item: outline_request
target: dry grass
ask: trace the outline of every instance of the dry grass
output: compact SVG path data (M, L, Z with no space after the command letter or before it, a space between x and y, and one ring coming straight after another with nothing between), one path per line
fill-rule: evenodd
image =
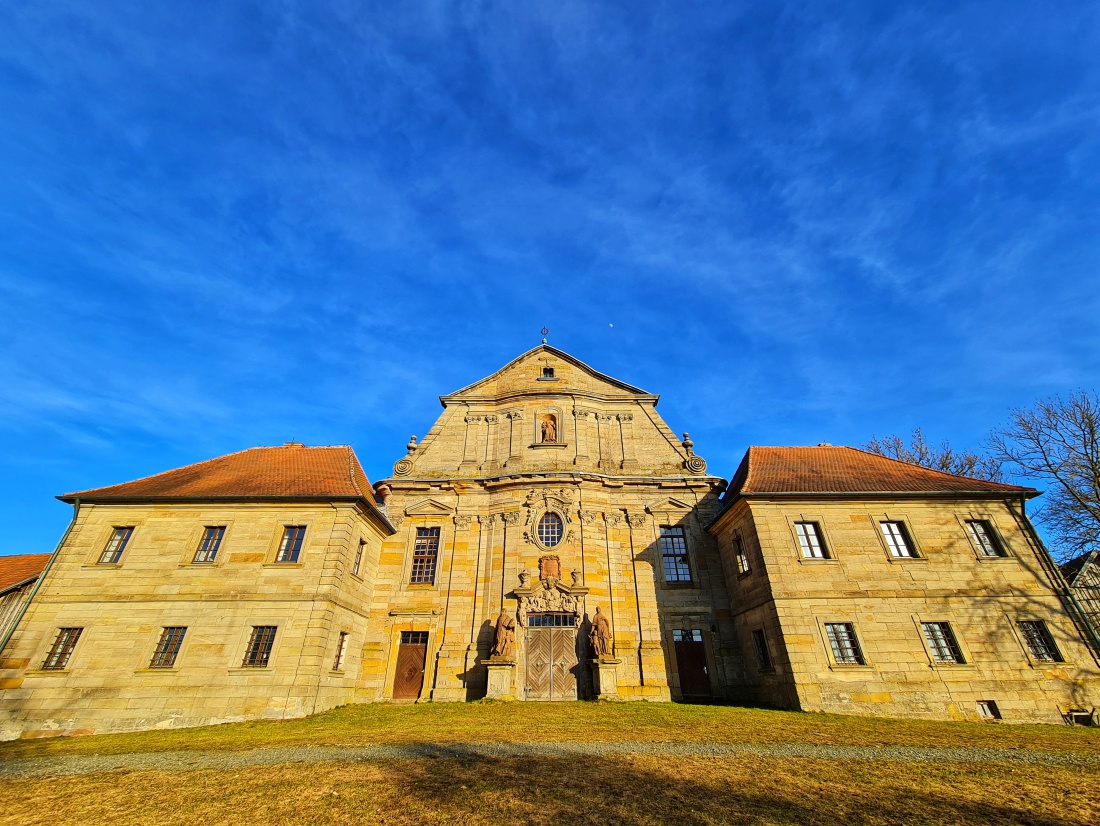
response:
M113 754L170 750L227 750L308 745L351 746L378 743L408 743L630 740L733 743L762 742L856 745L887 745L995 747L1100 754L1100 730L1068 727L901 721L727 707L657 703L477 703L401 705L383 704L350 706L299 720L255 722L166 731L0 743L0 759L70 754Z
M714 759L625 756L616 758L440 760L391 761L367 764L318 764L260 767L238 772L122 773L16 781L3 784L4 802L0 823L53 825L116 822L131 824L331 824L374 823L396 826L439 824L560 826L564 824L813 824L823 826L846 824L1028 824L1032 826L1062 826L1100 823L1100 811L1089 770L989 764L946 765L774 759L750 756Z

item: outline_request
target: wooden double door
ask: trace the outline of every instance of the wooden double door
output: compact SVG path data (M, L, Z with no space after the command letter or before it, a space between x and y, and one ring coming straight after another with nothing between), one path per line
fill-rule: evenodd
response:
M577 655L577 635L575 627L555 626L551 624L539 625L543 621L537 614L529 617L525 632L525 659L526 663L525 692L526 700L576 700L578 696L578 675L580 668Z

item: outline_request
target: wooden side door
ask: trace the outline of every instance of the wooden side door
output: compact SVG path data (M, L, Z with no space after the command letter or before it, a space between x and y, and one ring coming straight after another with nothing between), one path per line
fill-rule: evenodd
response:
M422 691L427 653L427 631L401 632L401 642L398 653L393 692L393 699L418 699Z
M552 682L551 676L553 659L552 652L552 629L543 627L528 627L526 633L526 675L525 682L527 699L536 700L551 700Z
M550 628L549 630L551 641L551 685L550 698L556 700L577 699L577 682L578 660L576 653L576 633L574 628Z
M713 696L705 648L700 630L677 631L673 631L674 637L675 653L680 683L680 692L682 697L687 698L696 697L700 698Z

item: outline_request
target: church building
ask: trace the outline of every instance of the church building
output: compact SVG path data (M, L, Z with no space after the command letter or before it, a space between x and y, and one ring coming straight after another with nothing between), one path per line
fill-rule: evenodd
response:
M751 447L730 482L709 472L688 434L678 437L655 411L659 397L605 375L544 343L482 380L440 398L444 412L421 440L412 437L389 477L371 486L350 447L257 447L124 484L67 494L74 518L0 648L0 738L191 726L227 721L301 716L352 702L466 701L486 697L524 701L629 700L727 701L805 710L927 718L1057 722L1100 703L1100 647L1025 515L1034 489L957 477L846 447Z

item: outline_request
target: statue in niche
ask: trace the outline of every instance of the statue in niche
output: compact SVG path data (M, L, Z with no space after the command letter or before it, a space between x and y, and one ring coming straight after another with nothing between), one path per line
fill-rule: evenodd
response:
M557 443L557 438L556 417L552 414L546 414L541 421L541 441L544 443Z
M589 642L594 658L602 658L611 656L613 645L610 626L606 618L598 606L591 622L591 629L589 633Z
M515 632L516 622L503 608L496 622L494 641L492 651L492 656L508 659L513 656L515 641Z

